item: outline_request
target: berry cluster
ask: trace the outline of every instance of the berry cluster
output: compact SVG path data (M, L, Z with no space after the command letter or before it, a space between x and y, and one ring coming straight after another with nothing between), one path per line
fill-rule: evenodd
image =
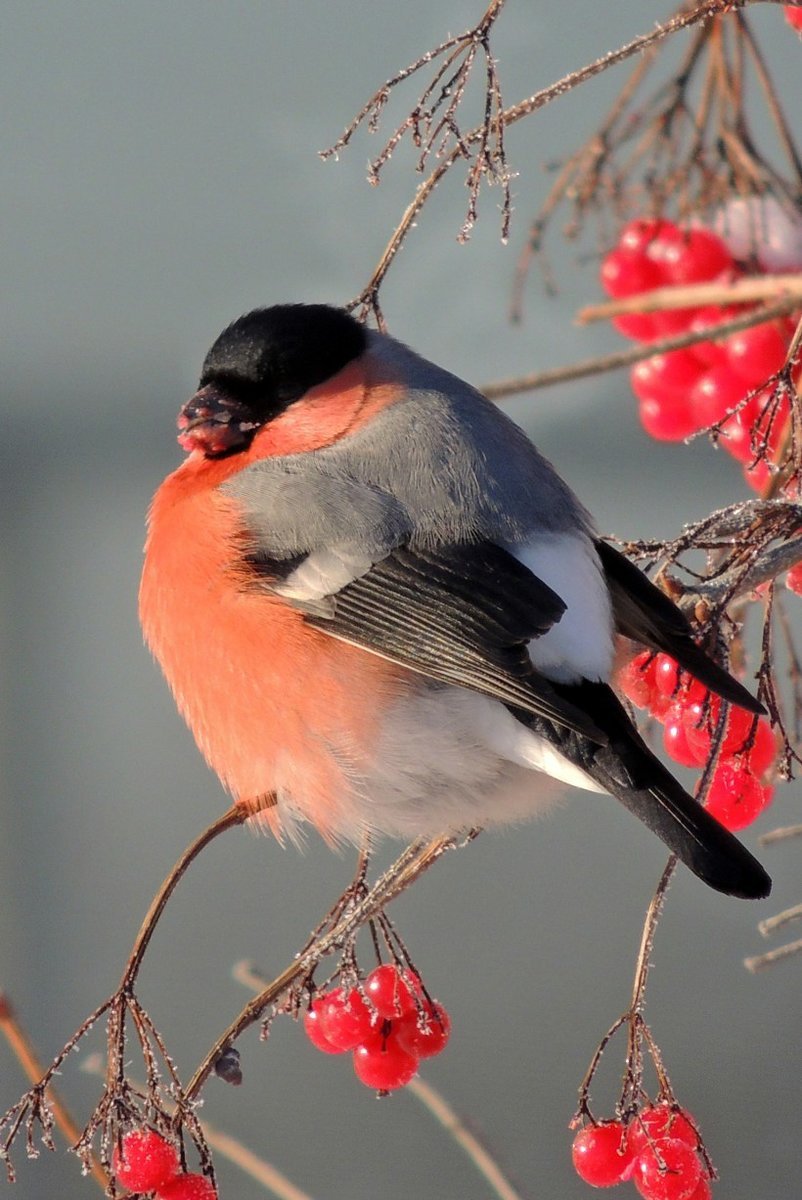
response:
M412 972L400 970L395 964L382 964L369 974L362 990L337 988L316 996L304 1018L306 1032L313 1044L323 1052L333 1054L352 1051L355 1074L367 1086L383 1092L406 1086L417 1072L419 1060L439 1054L448 1042L451 1022L443 1006L427 998L418 978Z
M693 1120L682 1110L664 1102L642 1110L627 1126L619 1120L587 1125L575 1137L572 1152L574 1166L581 1179L594 1187L608 1187L631 1180L644 1200L711 1200L710 1169L700 1155L700 1142Z
M802 32L802 8L788 5L784 10L786 20L791 27Z
M201 1174L182 1172L176 1148L161 1135L150 1129L134 1129L124 1135L120 1146L113 1154L112 1169L117 1183L133 1192L154 1194L155 1200L217 1200L217 1192L210 1180Z
M666 753L675 761L687 767L702 767L707 760L721 711L721 700L680 668L670 655L644 652L634 657L618 674L618 687L636 707L645 708L664 726L663 740ZM776 741L769 722L735 706L731 706L727 716L719 758L707 793L706 806L719 822L732 831L741 830L753 822L773 799L773 787L766 781L778 757Z
M659 440L678 440L721 422L720 445L742 464L748 484L760 492L769 480L769 468L764 461L754 464L757 447L765 443L771 457L778 450L791 409L786 398L769 405L770 393L758 393L734 414L726 415L783 366L795 325L793 317L764 322L716 341L701 341L686 348L646 358L631 368L631 386L639 402L640 420L648 433ZM669 220L633 220L623 227L616 247L601 261L601 284L612 298L625 298L664 286L732 280L742 272L725 237L699 226L684 230ZM614 324L623 335L645 342L690 331L701 332L736 316L750 306L731 307L709 306L615 317Z

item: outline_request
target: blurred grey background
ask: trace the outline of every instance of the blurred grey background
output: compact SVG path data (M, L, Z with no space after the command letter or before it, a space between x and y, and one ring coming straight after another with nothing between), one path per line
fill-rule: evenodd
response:
M173 422L210 342L227 321L256 304L305 299L343 302L359 291L418 181L402 153L377 191L364 183L371 142L362 134L336 164L318 158L376 86L427 48L476 20L484 0L198 2L5 0L1 49L3 294L1 651L0 980L46 1059L112 987L152 893L181 849L225 804L141 644L135 607L145 510L154 488L179 461ZM527 1196L577 1200L590 1194L571 1169L569 1122L581 1077L600 1035L626 1005L643 911L665 859L660 844L610 800L575 794L546 822L490 836L447 858L391 911L432 989L454 1016L452 1047L424 1072L470 1119ZM772 901L753 906L712 894L684 871L677 877L657 940L648 1014L680 1098L697 1117L722 1175L719 1200L786 1200L800 1192L799 962L750 978L740 959L763 948L755 922L799 897L799 851L790 847L764 852L777 883ZM551 301L530 281L525 324L512 328L505 319L514 264L547 178L541 166L586 138L625 76L620 70L562 100L510 133L517 210L510 246L499 245L495 193L482 193L482 218L470 246L456 245L467 193L456 178L433 198L388 279L383 303L394 334L476 383L612 349L613 333L573 327L572 312L598 292L594 267L552 242L562 293ZM348 1061L323 1058L286 1019L262 1047L253 1031L241 1041L246 1082L237 1091L211 1080L203 1114L269 1158L317 1200L481 1200L490 1193L439 1127L404 1093L379 1103L353 1078ZM152 945L140 990L185 1075L245 1000L229 969L242 956L279 971L351 876L352 856L331 854L311 835L304 855L238 830L211 848L183 884ZM597 515L601 530L631 537L674 534L684 522L746 494L737 466L707 446L663 447L642 436L625 376L612 375L519 400L510 407ZM494 41L508 104L644 30L671 12L668 0L510 4ZM61 1152L31 1164L18 1156L17 1200L91 1195L74 1158ZM792 108L802 46L768 4L753 15ZM99 1090L71 1059L60 1086L82 1118ZM624 1044L610 1049L594 1098L600 1115L611 1111ZM221 1196L250 1200L265 1193L220 1158ZM785 786L759 828L799 817L798 788ZM25 1086L14 1059L0 1046L3 1109Z

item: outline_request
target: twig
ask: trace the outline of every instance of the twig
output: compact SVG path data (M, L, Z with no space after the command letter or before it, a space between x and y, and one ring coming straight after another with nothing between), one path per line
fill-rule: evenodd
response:
M36 1086L45 1074L45 1069L38 1056L27 1033L20 1023L5 993L0 990L0 1030L20 1064L26 1076L32 1085ZM58 1094L52 1087L47 1087L46 1092L47 1099L51 1107L56 1123L70 1145L74 1145L80 1138L81 1131ZM109 1186L109 1179L99 1162L92 1156L90 1162L91 1174L104 1193Z
M611 67L636 55L664 38L731 9L744 7L751 0L706 0L696 8L680 13L664 24L638 37L580 69L572 72L514 105L497 112L493 120L493 127L498 133ZM420 186L387 244L374 271L360 295L347 306L352 309L359 307L362 313L372 312L381 328L386 328L378 301L380 287L399 250L432 192L457 160L465 157L468 149L488 136L487 121L464 134L448 154ZM776 0L755 0L772 3Z
M239 1167L242 1171L260 1183L280 1200L311 1200L308 1194L300 1189L270 1163L255 1154L237 1139L204 1120L201 1125L206 1140L209 1146ZM104 1068L101 1055L93 1053L83 1062L82 1069L92 1075L103 1076ZM167 1101L165 1106L168 1112L175 1111L175 1105ZM133 1086L140 1089L144 1086L139 1082L132 1080Z
M788 840L802 836L802 824L777 828L759 836L758 841L761 846L769 845L778 842Z
M321 936L243 1009L205 1055L184 1091L184 1101L189 1104L197 1098L217 1059L250 1026L260 1020L266 1010L301 977L308 974L315 965L346 938L383 909L385 905L401 893L455 844L453 838L444 836L428 841L419 838L404 852L363 898L347 909L339 921L326 933Z
M719 282L692 284L673 287L663 287L631 296L584 307L576 315L576 323L581 325L608 319L624 314L641 313L714 305L739 304L785 296L798 302L802 301L802 272L792 274L751 276L723 284Z
M758 956L744 958L744 965L750 972L755 973L794 956L802 952L802 939L793 942Z
M762 936L767 937L771 936L774 932L798 919L802 918L802 904L798 904L758 923L758 929Z
M441 1094L429 1083L416 1076L407 1085L407 1091L413 1094L440 1123L471 1160L476 1168L484 1177L499 1200L521 1200L520 1194L511 1184L501 1170L498 1164L472 1132L467 1127Z
M664 354L702 342L717 339L789 313L798 308L801 300L790 296L776 304L755 310L701 331L687 332L680 335L636 346L607 355L564 366L497 381L485 385L480 389L488 399L498 400L518 394L595 375L629 366L658 354Z

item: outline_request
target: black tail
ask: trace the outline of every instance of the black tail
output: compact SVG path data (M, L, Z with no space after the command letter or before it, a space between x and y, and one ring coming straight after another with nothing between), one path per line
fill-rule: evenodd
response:
M534 731L548 738L563 755L576 764L655 832L673 853L707 884L720 892L743 898L763 898L771 891L771 880L759 862L680 785L644 743L612 690L605 684L584 681L577 685L554 684L557 690L588 715L608 735L609 743L602 746L572 731L535 717L528 722Z
M619 632L651 649L669 654L687 671L712 691L726 700L754 713L764 713L765 709L742 685L708 656L693 640L691 627L680 609L631 562L613 547L599 539L595 543L610 591L616 625Z

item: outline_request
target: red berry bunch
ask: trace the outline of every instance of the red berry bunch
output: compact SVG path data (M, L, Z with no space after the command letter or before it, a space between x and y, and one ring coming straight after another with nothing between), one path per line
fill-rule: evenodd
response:
M786 20L791 27L802 32L802 8L794 6L786 5L784 11Z
M412 972L400 970L395 964L382 964L366 977L363 990L337 988L316 996L304 1018L306 1032L313 1044L325 1053L336 1054L352 1051L355 1074L367 1086L383 1092L406 1086L417 1072L419 1060L437 1055L446 1047L450 1032L450 1020L444 1007L426 997L419 980Z
M664 727L663 740L666 753L675 761L687 767L702 767L709 755L721 708L721 700L686 672L668 655L642 652L623 667L618 676L619 689L637 707L647 709ZM773 788L767 781L777 757L776 741L769 722L735 706L730 706L719 759L707 793L706 807L724 826L733 831L741 830L753 822L773 799Z
M217 1193L212 1183L203 1175L181 1172L178 1154L176 1147L155 1131L148 1129L134 1129L124 1135L120 1146L113 1154L112 1169L117 1182L130 1191L140 1193L155 1193L155 1200L217 1200Z
M710 1172L699 1154L699 1139L694 1123L687 1113L665 1102L643 1109L629 1125L616 1120L586 1126L576 1135L572 1150L574 1166L581 1179L594 1187L608 1187L631 1180L644 1200L711 1200Z
M648 434L660 440L680 440L723 420L720 445L743 464L749 485L760 491L768 481L769 469L763 462L750 469L757 447L766 442L770 456L777 452L791 409L786 399L769 406L770 394L759 394L727 419L727 413L783 366L796 322L789 317L760 324L716 341L701 341L689 347L645 359L631 368L631 386L638 400L641 421ZM668 220L631 220L621 231L618 244L601 262L601 283L611 298L623 298L665 286L733 279L741 270L724 238L704 227L682 229ZM738 314L738 308L707 307L618 316L613 322L622 334L642 342L690 331L700 332Z

